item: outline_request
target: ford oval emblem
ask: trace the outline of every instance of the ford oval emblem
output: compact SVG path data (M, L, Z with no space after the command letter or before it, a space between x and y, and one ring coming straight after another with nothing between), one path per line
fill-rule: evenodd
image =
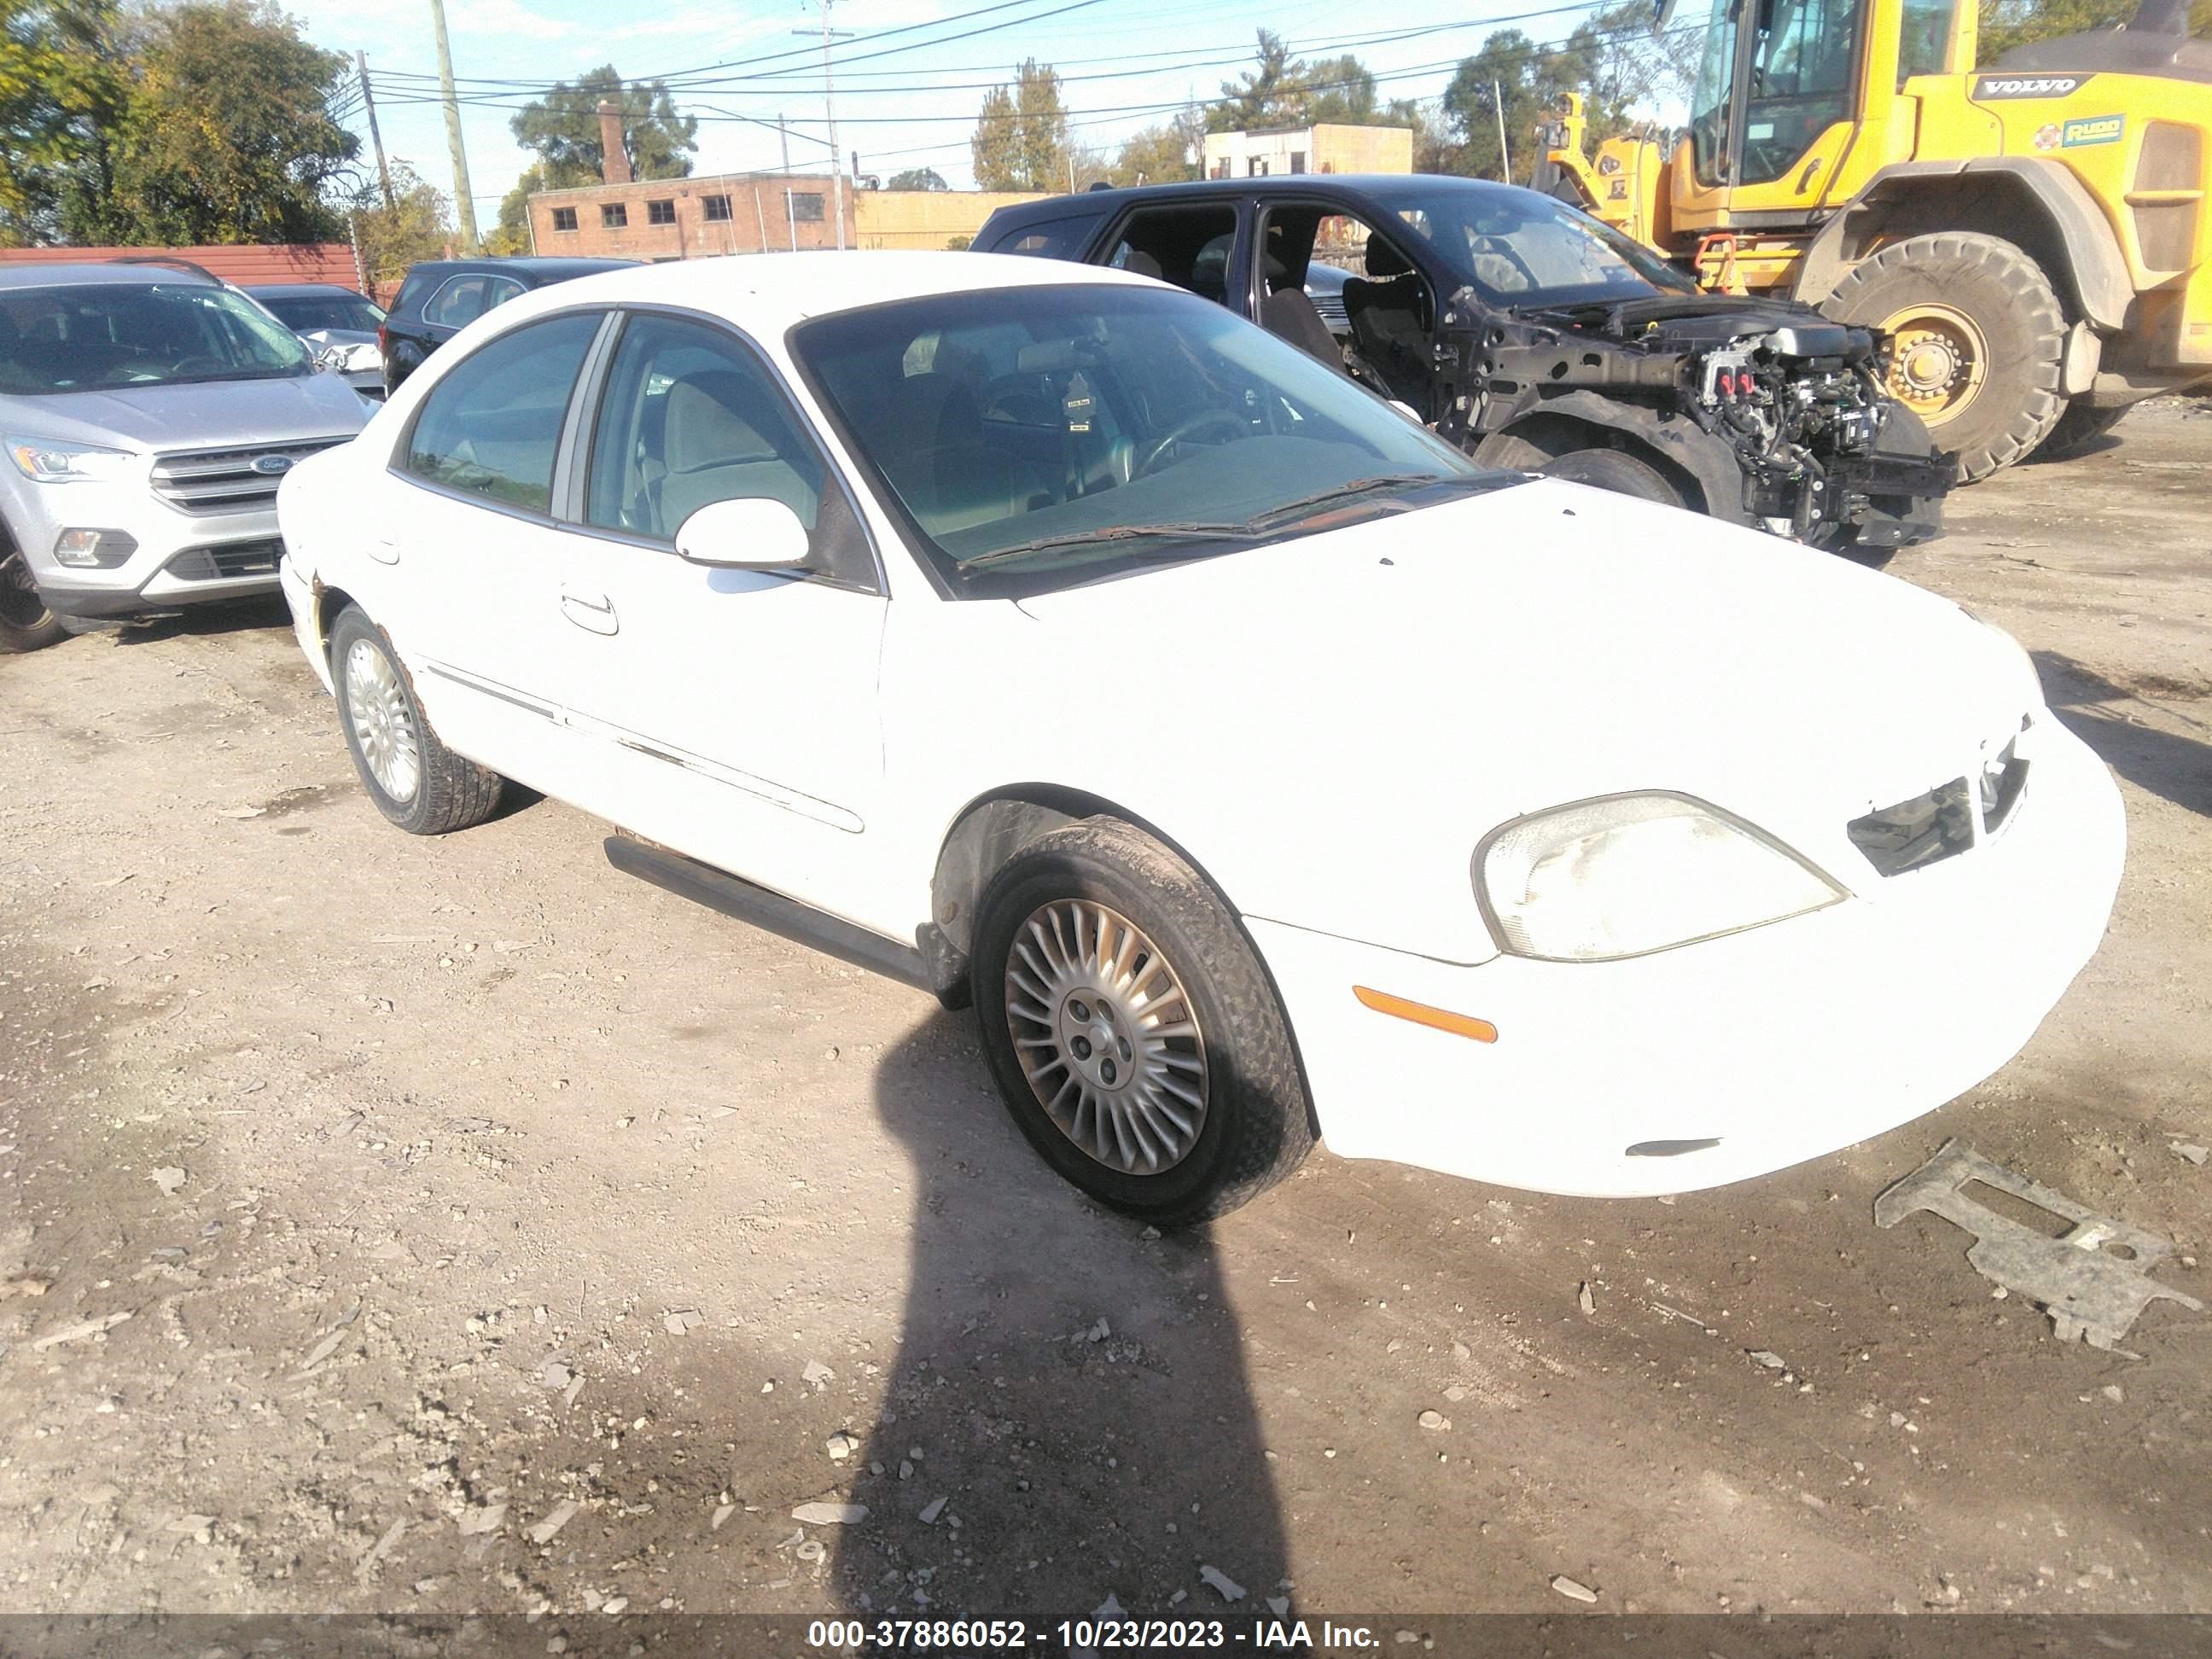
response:
M281 455L267 455L256 459L252 464L252 470L260 474L275 476L288 472L295 463L290 457Z

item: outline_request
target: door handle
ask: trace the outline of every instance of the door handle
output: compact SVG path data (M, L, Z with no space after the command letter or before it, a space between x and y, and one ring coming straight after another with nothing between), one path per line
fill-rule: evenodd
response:
M1802 195L1808 190L1815 175L1820 171L1825 158L1816 156L1807 165L1797 183L1796 193Z
M618 629L618 619L614 605L607 596L579 594L563 588L559 598L564 616L572 623L589 631L607 635L615 635Z
M395 565L399 562L400 556L395 538L388 537L372 537L365 545L365 550L372 560L389 565Z

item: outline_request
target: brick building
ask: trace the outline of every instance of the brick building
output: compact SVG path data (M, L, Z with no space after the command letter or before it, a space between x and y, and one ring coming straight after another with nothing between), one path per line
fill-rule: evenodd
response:
M836 247L839 240L834 219L836 180L832 176L751 173L609 183L536 193L527 204L533 252L541 255L632 258L654 261L742 253ZM845 190L845 245L856 246L852 190Z

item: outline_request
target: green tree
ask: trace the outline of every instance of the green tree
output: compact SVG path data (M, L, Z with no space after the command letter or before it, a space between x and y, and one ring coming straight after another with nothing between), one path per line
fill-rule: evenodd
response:
M946 191L951 186L935 169L924 167L903 170L892 175L884 187L889 191Z
M971 142L972 163L979 189L1000 191L1061 191L1068 188L1072 159L1067 118L1057 75L1052 67L1030 59L1021 64L1014 86L994 87L985 94Z
M1206 111L1210 131L1227 131L1282 126L1302 127L1321 123L1405 125L1379 107L1374 76L1354 54L1310 61L1293 59L1282 37L1265 28L1257 31L1255 66L1237 81L1222 82L1220 98Z
M1169 183L1199 178L1203 157L1203 130L1199 132L1195 144L1188 125L1180 120L1146 127L1123 140L1108 174L1116 185Z
M349 70L344 58L305 41L295 21L264 0L199 0L151 14L138 44L135 79L107 152L112 174L104 199L79 198L64 228L74 239L148 244L278 243L343 238L344 220L329 198L349 180L359 140L331 119L327 106Z
M1506 179L1508 160L1514 177L1526 180L1537 155L1536 129L1555 114L1564 92L1589 89L1596 74L1595 49L1587 34L1562 49L1540 46L1519 29L1503 29L1488 35L1475 55L1462 62L1440 99L1442 112L1455 147L1450 158L1452 171L1485 178ZM1510 155L1500 156L1498 129L1501 101Z
M498 257L528 253L532 243L527 204L532 195L549 187L544 182L544 165L535 162L523 171L514 187L502 198L495 227L483 240L483 252Z
M112 185L112 144L128 95L131 40L112 0L0 0L0 246L20 246L58 240L85 204L106 199Z
M387 208L380 187L371 185L362 190L353 216L353 228L362 267L373 288L388 298L412 264L441 256L456 236L447 195L419 176L405 161L395 159L391 164L394 202Z
M679 114L664 82L657 80L627 84L611 64L581 74L574 82L558 82L544 97L523 106L511 118L510 128L519 146L537 155L543 188L563 188L599 182L605 158L599 106L603 99L617 106L624 118L623 144L635 179L644 180L685 177L691 173L698 122L696 118Z

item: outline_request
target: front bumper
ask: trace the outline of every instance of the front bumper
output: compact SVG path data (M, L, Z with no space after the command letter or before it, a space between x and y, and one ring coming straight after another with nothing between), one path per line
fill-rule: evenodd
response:
M2108 918L2124 860L2124 823L2117 787L2096 756L2046 716L2033 777L2006 824L1972 851L1887 881L1867 872L1856 896L1823 911L1708 942L1621 962L1563 964L1505 957L1462 967L1252 918L1247 925L1285 1001L1326 1141L1341 1156L1388 1159L1508 1186L1577 1195L1642 1196L1697 1190L1764 1174L1869 1138L1945 1103L1993 1073L2020 1050L2094 951ZM1355 984L1492 1023L1498 1040L1482 1043L1370 1010L1354 999Z
M140 486L81 484L27 489L9 510L10 520L17 520L25 562L42 597L56 614L81 618L120 618L174 611L187 606L262 596L276 592L281 548L274 503L237 512L188 515L169 508ZM64 566L53 558L52 548L63 530L72 527L94 528L130 536L137 546L121 563L106 568Z

